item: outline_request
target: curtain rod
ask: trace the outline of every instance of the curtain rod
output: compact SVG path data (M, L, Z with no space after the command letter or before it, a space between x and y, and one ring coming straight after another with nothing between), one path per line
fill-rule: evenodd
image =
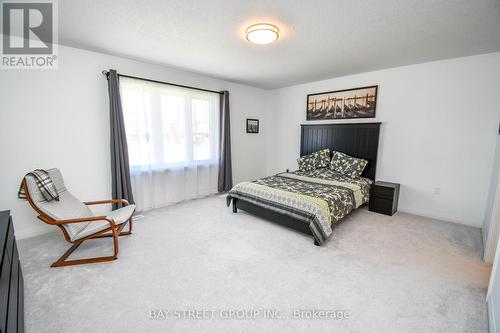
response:
M123 77L141 80L156 83L169 85L184 88L201 91L213 93L218 94L223 94L223 92L206 89L190 86L177 84L168 82L155 80L144 78L133 76L121 74L118 74L119 77ZM102 72L108 79L109 72L110 71L104 70Z

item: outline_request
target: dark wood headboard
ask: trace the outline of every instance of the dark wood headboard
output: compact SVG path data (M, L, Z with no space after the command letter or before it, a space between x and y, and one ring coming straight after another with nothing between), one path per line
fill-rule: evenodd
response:
M345 153L351 156L366 159L368 163L361 176L375 180L377 159L379 137L380 123L357 123L335 124L307 124L301 125L301 140L300 157L322 149L327 148Z

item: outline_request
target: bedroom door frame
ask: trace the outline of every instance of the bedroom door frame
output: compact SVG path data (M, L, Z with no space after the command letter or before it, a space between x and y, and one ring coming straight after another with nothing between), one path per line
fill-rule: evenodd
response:
M491 264L494 262L497 245L499 240L500 232L500 172L497 176L496 187L493 202L491 210L491 215L489 221L486 220L485 223L489 223L487 233L483 239L485 239L484 250L484 255L483 260L487 263ZM484 226L483 231L484 233ZM488 214L488 212L485 213Z

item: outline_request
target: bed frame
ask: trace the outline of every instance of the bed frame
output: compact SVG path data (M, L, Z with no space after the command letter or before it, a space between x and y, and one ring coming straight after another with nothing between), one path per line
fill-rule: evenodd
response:
M362 123L305 125L301 125L301 133L300 156L306 155L324 148L328 148L345 153L351 156L362 158L368 161L368 164L361 176L375 180L378 148L379 134L381 122L376 123ZM308 223L294 218L259 206L242 199L233 198L233 212L235 213L240 209L252 214L263 218L286 226L312 236ZM314 244L319 245L316 239L314 239Z

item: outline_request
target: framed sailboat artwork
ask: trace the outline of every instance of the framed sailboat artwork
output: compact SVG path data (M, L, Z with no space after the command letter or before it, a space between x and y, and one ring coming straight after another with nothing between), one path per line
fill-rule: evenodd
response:
M365 118L374 118L376 109L377 97L377 92L378 86L373 86L349 89L312 94L307 95L307 120L331 120L342 119Z

